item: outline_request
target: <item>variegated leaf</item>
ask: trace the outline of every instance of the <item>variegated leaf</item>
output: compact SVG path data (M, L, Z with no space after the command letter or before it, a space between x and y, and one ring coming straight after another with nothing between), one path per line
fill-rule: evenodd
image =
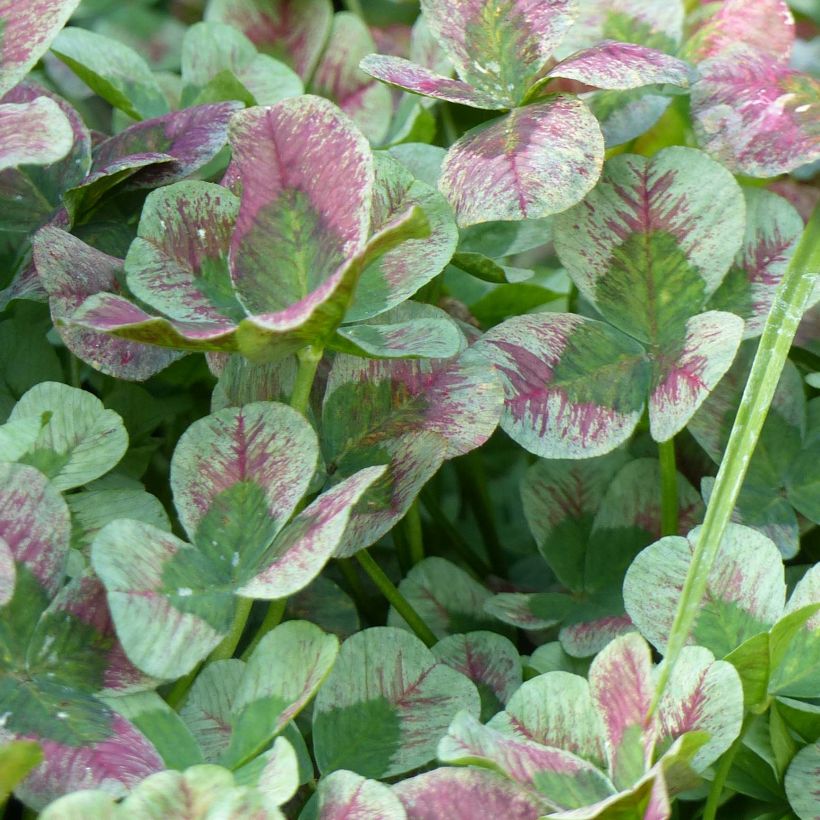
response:
M745 320L744 338L753 338L759 336L774 300L776 291L804 228L803 220L797 210L784 199L770 192L756 188L744 188L747 218L744 242L726 278L710 299L709 306L718 310L729 310Z
M28 391L16 405L9 418L11 422L32 418L41 418L41 430L31 447L18 460L36 467L51 479L55 487L61 490L75 488L98 478L116 465L125 453L128 446L128 436L121 419L115 412L105 409L101 401L91 393L54 382L43 382Z
M51 99L44 96L27 103L14 104L10 103L0 104L0 171L22 165L47 165L63 159L73 147L74 137L71 123L60 107Z
M268 54L287 63L305 80L312 75L330 32L333 14L332 4L327 0L209 0L205 15L205 21L226 23L243 32L261 52Z
M701 146L733 171L755 177L772 177L820 159L820 128L816 111L820 102L820 81L790 69L787 64L755 51L733 50L730 54L709 59L699 65L700 78L692 87L691 105L695 132Z
M48 292L52 317L66 346L77 356L105 374L127 379L144 380L180 357L178 353L117 338L70 324L73 314L88 298L97 293L117 292L120 287L117 277L122 273L123 262L97 250L59 228L46 226L34 237L34 259L39 277Z
M442 0L422 0L422 11L427 24L464 81L511 107L521 102L575 19L575 4L567 0L472 0L454 6Z
M0 97L21 81L47 50L51 42L66 23L79 4L79 0L7 0L0 11L0 28L2 35L0 46Z
M137 521L119 520L109 524L100 531L92 546L92 565L106 587L109 605L118 636L129 659L139 668L156 678L174 679L184 675L213 650L227 633L233 620L235 606L233 594L224 577L233 570L230 566L219 574L212 565L203 561L199 551L168 533Z
M347 770L337 770L320 780L317 789L314 820L354 820L352 818L377 817L381 820L406 820L407 815L400 801L387 785L365 778ZM307 808L303 814L306 820L311 820Z
M702 3L695 18L696 28L685 47L687 57L699 61L727 53L737 48L748 48L781 61L788 61L795 39L795 22L787 0L760 0L751 5L740 0L710 0Z
M547 73L547 77L573 80L595 88L614 90L627 90L655 84L667 84L684 88L689 86L692 71L687 63L655 49L641 45L605 40L560 62Z
M221 186L199 181L185 181L161 188L149 194L143 207L137 236L130 247L124 263L129 289L134 296L174 320L188 322L238 323L245 315L234 294L228 269L228 251L234 225L239 209L239 200L228 190Z
M377 144L382 142L387 133L393 111L393 101L389 90L380 83L374 81L359 68L360 61L377 47L365 22L355 14L348 12L334 14L329 38L324 52L310 83L310 91L331 100L345 112L372 143Z
M456 211L459 225L463 227L492 220L535 219L563 211L579 202L596 183L603 163L604 143L597 121L583 102L576 97L556 96L548 101L514 109L506 115L473 128L450 147L442 169L440 188Z
M544 746L529 740L508 736L488 726L484 726L468 713L462 711L454 720L438 748L439 759L446 763L484 766L501 771L516 782L541 794L553 809L574 809L605 799L616 791L609 779L592 764L563 749Z
M607 756L605 727L601 716L596 710L587 681L581 676L560 671L540 675L525 682L512 696L505 709L488 722L488 726L510 737L524 739L543 747L564 750L602 770L606 767Z
M611 641L618 637L634 631L635 627L628 615L622 614L623 606L619 597L613 601L604 596L600 603L592 602L592 606L582 606L576 616L581 615L577 623L565 623L558 634L561 646L568 655L575 658L588 658L598 653Z
M493 620L484 614L484 604L490 597L491 593L464 571L443 558L428 557L414 566L400 583L399 590L438 638L493 626ZM410 630L403 618L391 607L388 616L388 625Z
M585 458L610 452L630 436L642 412L649 383L649 366L642 347L629 337L601 322L570 314L538 314L510 319L487 332L472 348L496 366L504 379L506 400L500 426L515 440L529 451L548 458Z
M447 636L433 647L433 653L439 661L453 668L474 682L479 692L482 705L480 718L484 721L488 720L505 706L522 682L522 668L520 658L514 645L506 638L494 632L479 631Z
M15 557L6 541L0 537L0 607L4 606L10 603L13 598L16 582L16 572Z
M710 573L707 596L702 604L691 639L722 657L756 634L767 631L784 610L785 590L782 563L778 550L770 540L756 531L738 524L730 524L720 546L718 557ZM674 536L662 538L639 554L627 573L624 585L624 595L627 611L642 633L661 651L665 648L683 584L700 528L696 528L685 538ZM646 595L647 588L654 590L651 597Z
M742 685L737 672L730 663L715 659L709 650L699 646L688 646L683 649L658 707L657 716L658 745L662 748L670 742L692 732L708 732L708 739L698 750L689 764L694 771L699 773L716 760L729 748L740 733L744 714Z
M0 535L18 566L24 566L45 594L52 597L63 583L68 555L70 532L70 520L68 508L56 488L37 470L24 464L2 464L0 470Z
M366 777L387 777L412 770L434 759L437 742L456 713L464 708L476 716L480 709L479 696L472 682L454 670L437 662L432 653L413 635L389 626L360 631L345 642L330 676L320 691L314 708L313 727L314 748L320 770L325 774L344 767Z
M225 356L225 362L218 371L211 364L212 370L219 379L212 395L211 408L213 412L232 406L240 406L259 401L274 401L286 404L292 394L298 365L294 356L271 363L259 365L251 363L240 354ZM209 354L209 359L214 355L221 354Z
M630 788L651 766L655 740L654 734L647 725L653 694L652 661L650 646L636 632L615 638L593 660L589 673L590 690L603 721L606 739L609 775L618 789Z
M399 305L443 270L455 250L458 240L458 232L451 209L440 193L426 183L419 180L397 160L385 152L375 152L373 156L375 176L370 213L370 231L372 235L391 223L395 218L415 206L422 210L429 224L429 235L419 239L410 239L370 264L362 271L353 301L346 313L346 321L358 321L375 316Z
M239 299L249 312L260 314L286 310L324 284L342 264L363 250L369 226L374 173L370 150L364 137L332 103L313 96L304 96L266 108L253 108L240 113L233 119L230 138L233 159L229 175L230 183L241 185L242 199L235 231L230 245L231 273ZM324 161L328 154L334 155L334 163Z
M507 820L536 820L549 808L547 804L531 792L498 773L478 768L465 768L443 767L404 780L391 787L404 806L409 820L434 820L445 817L455 820L474 820L478 817L503 817Z
M371 76L394 87L411 93L481 109L495 110L505 108L505 104L493 95L477 89L468 83L445 76L401 57L381 54L369 54L360 63L361 69Z
M744 238L744 206L742 192L730 173L701 153L689 148L675 147L664 150L651 159L632 155L616 156L608 162L599 184L579 205L556 218L556 250L578 288L610 322L641 341L667 348L680 343L687 320L702 311L707 296L718 288Z

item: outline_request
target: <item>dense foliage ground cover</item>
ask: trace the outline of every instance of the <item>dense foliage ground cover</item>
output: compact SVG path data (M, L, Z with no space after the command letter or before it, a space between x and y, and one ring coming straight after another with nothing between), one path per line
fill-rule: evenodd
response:
M820 209L820 4L798 0L420 0L354 0L334 9L329 0L0 0L0 791L7 818L362 818L452 820L563 818L820 818Z

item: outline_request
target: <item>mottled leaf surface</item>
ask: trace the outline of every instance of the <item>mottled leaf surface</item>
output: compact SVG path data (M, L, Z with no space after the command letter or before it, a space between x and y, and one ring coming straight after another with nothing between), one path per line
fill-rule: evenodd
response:
M409 820L432 820L444 816L458 820L470 820L483 815L490 817L504 816L510 820L536 820L547 808L546 804L529 791L496 772L478 768L468 768L442 767L402 781L393 786L393 791L403 803Z
M802 820L810 820L820 814L820 763L820 743L816 742L805 747L796 754L785 775L785 787L791 807Z
M497 367L503 377L506 397L501 427L516 441L529 451L548 458L584 458L604 454L614 449L630 436L642 412L649 381L649 366L641 346L632 339L604 323L570 314L538 314L509 319L486 333L472 348Z
M97 250L57 227L43 227L34 240L34 257L38 274L49 295L52 317L65 344L74 354L101 372L126 379L144 380L180 357L178 353L136 343L72 325L70 320L76 309L95 293L116 292L119 288L118 276L123 271L123 261Z
M756 634L767 631L784 610L785 590L781 557L775 545L763 535L742 525L730 524L709 577L708 590L693 631L692 640L722 657ZM696 528L685 538L673 536L663 538L643 551L628 570L624 586L624 594L627 610L641 632L661 650L665 647L695 543L700 530ZM646 589L653 589L653 596L647 596Z
M604 143L597 121L580 99L558 95L549 101L514 109L510 113L469 130L451 146L443 164L440 188L456 212L461 227L492 220L535 219L565 210L580 201L597 182L603 162Z
M464 81L509 106L514 106L521 101L574 20L575 4L567 0L473 0L454 6L441 0L422 0L422 11L427 24Z
M596 88L612 90L627 90L655 84L667 84L685 88L689 85L691 69L685 62L654 49L639 45L612 41L604 41L560 62L547 73L548 77L574 80Z
M347 770L336 770L320 780L317 790L315 817L319 820L356 820L356 818L377 817L381 820L406 820L407 815L402 804L387 785L367 779Z
M34 0L24 3L17 0L7 0L0 9L0 28L2 35L0 42L0 97L21 81L42 56L79 4L79 0Z
M820 103L820 82L809 75L791 70L786 63L752 50L733 50L731 54L710 58L699 65L700 79L693 85L691 101L695 132L701 147L733 171L755 177L774 177L820 158L820 128L816 111Z
M318 765L323 774L345 767L365 777L387 777L417 768L435 757L436 744L455 714L463 708L477 716L480 709L479 696L473 684L461 674L437 661L432 653L413 635L391 627L378 627L359 632L344 643L330 676L320 691L314 707L313 734Z
M12 104L0 104L0 171L23 164L46 165L63 159L73 146L74 136L70 121L56 103L47 97L41 97L28 103Z

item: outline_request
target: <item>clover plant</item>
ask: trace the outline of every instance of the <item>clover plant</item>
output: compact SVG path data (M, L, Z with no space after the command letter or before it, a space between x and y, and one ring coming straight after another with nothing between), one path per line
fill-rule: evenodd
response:
M820 11L810 0L85 0L0 0L0 814L58 820L285 818L402 820L820 818Z

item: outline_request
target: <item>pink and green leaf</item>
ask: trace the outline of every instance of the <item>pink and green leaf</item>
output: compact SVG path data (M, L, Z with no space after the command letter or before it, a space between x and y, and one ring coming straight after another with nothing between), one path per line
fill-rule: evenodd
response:
M482 706L480 718L484 721L488 720L505 706L522 682L522 669L521 660L515 647L507 638L494 632L477 631L448 636L433 647L433 652L438 660L469 678L478 688Z
M776 290L784 274L804 227L803 219L798 212L788 201L768 191L755 188L744 188L747 216L745 238L733 264L719 288L710 298L708 307L732 312L745 320L744 339L759 336L774 300Z
M744 714L742 685L737 672L730 663L716 659L708 649L698 646L687 646L682 652L658 707L657 716L658 747L661 748L691 732L706 732L709 738L701 745L689 764L694 771L699 773L716 760L729 748L740 733Z
M480 709L479 695L472 682L458 672L438 662L418 638L402 630L381 626L359 632L344 643L334 668L318 695L314 708L313 725L314 748L319 768L325 774L340 769L349 769L365 777L382 778L410 771L435 759L437 741L445 732L455 714L464 709L477 716Z
M386 467L375 466L361 470L324 493L291 521L259 560L260 570L237 590L240 595L261 599L280 599L291 595L307 586L318 574L339 546L354 507L370 486L384 474Z
M211 0L204 15L207 22L227 23L245 34L260 51L284 62L290 66L306 81L313 73L330 33L333 15L332 4L327 0Z
M0 171L22 165L47 165L63 159L70 151L74 143L74 134L71 123L60 107L50 98L44 96L27 103L0 103Z
M329 38L324 52L310 83L310 91L330 100L349 116L371 143L380 144L388 132L393 111L393 101L389 90L362 71L359 66L362 59L376 48L371 32L361 18L350 12L341 12L334 15Z
M240 575L252 571L261 553L285 524L308 487L317 465L318 445L313 430L301 414L284 405L260 402L237 408L228 408L193 423L179 440L171 465L171 484L180 520L193 541L207 552L212 538L223 542L219 547L219 554L232 542L238 554L234 560L229 553L221 558L233 561Z
M540 675L527 681L512 695L505 709L488 722L488 726L510 737L528 740L543 747L562 749L600 769L605 769L607 760L605 727L601 716L596 710L587 681L581 677L561 670Z
M598 653L608 644L616 638L634 631L635 627L628 615L622 614L623 606L619 599L613 601L610 595L604 595L600 601L592 600L586 606L581 605L571 618L577 622L572 623L568 622L563 625L559 633L560 645L566 653L575 658L588 658Z
M117 293L120 288L118 277L122 272L124 262L97 250L59 228L46 226L40 230L33 241L35 263L39 277L48 292L52 317L65 344L74 354L101 372L121 378L139 380L146 379L178 358L179 354L158 348L138 344L73 325L71 321L74 313L88 298L97 293Z
M683 61L652 48L641 45L606 40L563 60L549 70L545 77L573 80L595 88L613 90L627 90L649 85L666 84L684 88L689 86L692 69Z
M700 79L692 87L691 105L695 132L701 147L734 172L756 177L772 177L820 159L820 128L816 111L820 102L820 82L809 75L791 70L786 63L755 51L734 50L730 54L712 58L699 65Z
M409 170L386 152L373 153L375 178L370 209L370 231L372 237L414 206L421 209L429 225L429 236L410 238L395 249L370 262L362 271L353 301L346 313L346 321L357 321L375 316L399 305L442 271L454 253L458 240L458 231L455 225L452 210L439 192L414 176Z
M471 768L442 767L399 782L391 788L404 805L408 820L434 820L445 817L455 820L473 820L479 816L503 817L507 820L536 820L548 810L548 804L536 795L500 774L486 769Z
M507 736L488 726L483 726L475 717L464 711L452 721L447 735L439 742L438 753L439 759L446 763L483 766L500 771L516 782L540 794L554 809L577 808L604 799L616 791L607 777L592 764L564 749L545 746L529 740Z
M556 251L580 291L599 309L607 320L639 340L665 348L680 342L688 318L702 311L707 296L719 286L744 238L744 204L741 190L730 173L698 151L674 146L650 158L628 155L613 157L607 164L600 182L581 204L556 218Z
M51 43L79 5L79 0L31 0L24 2L13 0L4 4L0 16L0 30L2 34L0 41L0 97L19 83L49 48Z
M461 227L493 220L535 219L563 211L579 202L596 183L603 163L604 143L597 121L583 102L576 97L556 96L548 101L514 109L507 114L471 129L450 147L443 165L440 188L456 212Z
M632 339L604 323L570 314L537 314L510 319L489 331L472 348L497 367L504 381L506 400L500 426L516 441L529 451L548 458L586 458L607 453L629 438L642 413L649 384L649 366L642 347Z
M454 6L442 0L422 0L422 12L429 28L455 66L462 80L511 107L521 102L575 19L575 4L567 0L472 0Z
M135 297L175 320L182 322L239 322L245 315L234 295L228 269L228 249L240 202L228 189L208 182L186 181L161 188L149 194L143 207L137 237L132 243L124 263L129 289Z
M695 20L697 26L685 45L685 56L698 62L728 53L737 48L746 48L771 57L779 61L788 61L795 41L795 22L787 0L761 0L751 5L740 0L711 1L702 3Z
M346 770L337 770L320 780L317 788L316 820L349 820L356 817L377 817L381 820L406 820L407 816L401 802L388 786L375 780L370 780Z
M230 140L234 158L228 175L232 183L241 185L241 206L231 246L232 277L242 303L252 314L282 311L313 293L347 261L364 250L369 224L374 171L369 148L362 134L330 102L309 95L266 108L254 108L241 113L233 119ZM330 153L336 160L330 165L324 160Z
M68 555L70 532L70 520L68 508L57 490L40 471L23 464L2 464L0 470L0 536L17 564L26 568L46 594L53 596L63 582Z
M233 595L224 578L231 568L220 573L202 559L196 549L168 533L141 522L122 520L109 524L100 531L92 546L92 565L107 589L109 606L117 634L130 661L153 677L171 679L183 676L211 652L228 632L234 615Z
M429 556L417 564L408 572L399 585L399 591L413 607L438 638L474 630L492 628L495 620L485 615L484 606L492 594L463 570L443 558ZM389 626L410 630L403 618L391 607L387 622Z
M780 553L770 540L756 531L742 525L730 524L709 577L708 591L693 631L692 640L722 657L756 634L767 631L782 613L785 600L785 586ZM685 538L673 536L663 538L641 552L627 573L624 585L624 596L627 610L640 631L661 651L665 648L699 528ZM646 595L645 589L653 589L652 597Z
M502 109L507 106L495 97L477 89L468 83L445 76L401 57L382 54L369 54L360 61L360 68L371 76L398 89L422 96L477 108L491 110Z
M628 788L640 779L651 765L655 738L648 718L653 695L652 660L650 646L635 632L617 638L607 645L593 660L589 673L590 690L605 727L609 774L618 789Z
M15 791L17 797L33 809L40 810L57 798L72 792L103 787L113 796L122 797L148 776L163 769L165 765L153 746L128 720L109 712L98 702L97 707L106 718L107 725L103 736L80 745L76 741L67 743L47 739L39 740L44 759Z

